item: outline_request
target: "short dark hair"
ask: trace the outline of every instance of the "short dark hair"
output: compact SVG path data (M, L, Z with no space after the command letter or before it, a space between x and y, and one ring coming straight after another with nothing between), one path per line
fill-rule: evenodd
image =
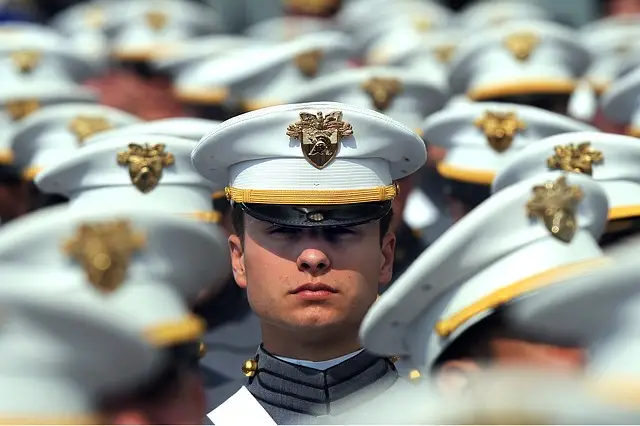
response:
M239 204L232 204L232 223L235 231L238 236L242 239L244 235L245 230L244 223L244 212L242 208ZM385 234L389 231L391 222L393 215L393 211L392 209L379 220L380 228L380 243L382 243L382 240Z

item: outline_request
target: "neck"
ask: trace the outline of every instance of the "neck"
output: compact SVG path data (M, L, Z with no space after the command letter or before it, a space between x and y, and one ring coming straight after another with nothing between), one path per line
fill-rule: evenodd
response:
M320 332L306 330L293 332L285 329L268 324L262 323L262 336L264 349L270 353L277 356L301 360L312 361L316 362L329 360L343 356L352 353L361 349L361 345L359 341L357 329L352 332L332 333L330 336Z

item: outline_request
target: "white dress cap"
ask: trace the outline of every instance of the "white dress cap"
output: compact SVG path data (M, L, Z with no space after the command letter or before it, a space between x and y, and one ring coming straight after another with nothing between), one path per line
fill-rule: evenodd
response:
M252 25L247 28L244 33L249 37L257 41L269 41L274 42L289 41L302 36L313 33L334 32L338 30L334 21L329 19L304 16L285 16L265 20Z
M411 0L397 3L389 6L388 10L381 6L377 11L377 16L354 32L353 36L358 46L359 52L365 52L383 36L398 29L405 29L410 28L419 34L427 34L435 29L446 28L451 20L451 11L436 3Z
M584 74L581 82L572 95L569 105L569 112L572 116L590 122L598 111L598 98L616 78L638 64L637 55L638 51L637 41L640 36L640 30L638 26L640 16L636 15L608 17L588 24L580 29L580 36L583 43L592 55L592 62Z
M637 284L640 277L640 268L635 253L630 252L625 255L596 270L560 281L555 285L531 295L505 311L510 324L550 336L550 338L572 340L588 350L587 372L594 375L605 383L621 385L636 385L631 390L637 391L640 380L640 366L637 361L640 354L640 330L638 326L640 302L640 289Z
M229 261L226 237L214 226L204 227L193 221L142 206L125 203L116 204L113 199L110 208L103 206L80 210L61 205L41 210L4 225L0 235L0 268L20 269L26 274L41 275L40 279L22 280L18 279L4 280L5 287L11 287L56 300L62 297L70 306L85 304L101 296L100 302L129 323L134 331L144 336L150 343L161 346L177 344L196 340L204 330L204 323L191 314L188 304L205 289L211 289L214 294L224 286L229 272ZM13 273L12 277L19 278L21 273Z
M174 77L183 70L205 59L215 58L227 55L241 49L253 46L261 46L267 43L261 40L256 40L245 36L218 34L205 36L192 38L174 43L162 51L162 55L153 60L152 65L156 70L166 73Z
M192 0L142 0L133 2L123 2L114 13L120 15L118 19L107 23L107 33L110 37L114 56L121 61L149 61L159 56L164 56L166 48L170 49L171 44L190 38L215 32L221 29L221 17L213 8Z
M427 118L422 126L424 139L434 145L444 147L447 151L444 160L437 165L438 172L445 178L457 181L483 185L491 185L497 171L522 149L546 137L566 132L579 131L598 131L594 127L556 113L533 107L507 103L471 102L464 105L451 106Z
M633 136L640 136L640 103L637 102L640 97L640 67L614 81L603 95L601 99L601 105L604 115L614 122L627 125L626 133Z
M435 28L443 28L451 21L452 11L433 1L420 1L412 0L408 1L386 0L351 0L341 9L336 18L338 24L341 29L353 35L357 42L360 50L364 51L380 37L395 29L404 28L413 28L419 32L427 32Z
M417 132L421 133L420 127L425 117L440 109L444 104L447 96L446 89L426 76L416 71L390 67L365 67L344 70L318 78L296 91L287 99L288 103L299 103L319 101L333 101L378 111L401 123Z
M455 93L465 93L474 100L490 100L498 97L539 94L570 95L574 90L578 80L589 64L590 60L589 52L580 41L579 35L569 28L548 22L536 21L522 21L507 24L480 32L460 43L456 56L452 64L449 79L451 90Z
M198 63L178 74L174 84L177 97L184 102L199 104L226 104L249 111L263 107L282 104L292 90L306 85L314 79L343 69L349 66L349 60L353 53L351 41L340 33L320 33L306 35L291 41L275 45L240 49L236 53Z
M102 105L83 103L69 103L69 104L49 106L34 112L19 123L14 129L11 142L16 165L23 168L25 179L32 180L43 170L68 156L70 152L79 148L87 137L112 128L139 122L141 119L115 108Z
M35 82L62 82L66 83L81 82L98 74L99 69L95 67L93 61L82 52L73 47L73 39L65 37L49 28L41 27L31 24L15 24L5 28L0 28L0 77L5 85L9 87L20 84Z
M224 183L216 184L205 179L194 170L191 163L191 153L198 142L192 140L157 134L130 133L104 139L68 153L37 176L35 183L43 193L64 195L69 198L69 209L84 211L102 208L107 210L116 205L135 205L205 222L208 228L210 223L219 221L219 214L212 211L211 194L223 188Z
M414 132L388 117L374 111L345 104L329 102L315 102L303 104L291 104L267 108L238 116L225 122L201 140L192 155L193 163L197 171L209 179L228 182L227 197L237 203L301 205L337 205L388 201L394 198L397 192L394 181L413 173L426 162L426 150L423 142Z
M409 68L421 73L430 79L439 83L444 87L448 86L448 71L449 65L455 53L456 47L463 35L458 29L439 29L423 33L417 31L411 28L401 28L389 32L378 39L365 54L365 62L373 66L388 65Z
M640 161L640 140L634 137L600 132L571 132L548 137L530 145L516 154L499 170L493 183L492 190L496 192L517 182L551 170L562 170L566 172L582 173L590 176L601 184L609 200L609 221L640 216L640 172L636 166Z
M37 82L10 87L3 87L0 91L0 123L2 144L0 150L0 164L13 163L14 157L11 147L12 143L12 130L20 121L44 106L74 102L97 102L98 97L96 92L79 86L50 82L46 83Z
M4 287L0 292L0 306L2 310L2 327L0 334L0 407L1 412L0 421L4 424L101 424L105 419L100 411L100 400L110 393L126 391L145 382L161 367L160 352L143 341L127 323L97 303L91 303L84 306L70 306L64 297L45 301L40 297L23 291L18 293ZM28 280L21 283L28 286Z
M363 321L360 332L362 342L367 349L380 354L410 355L413 362L429 370L447 347L472 326L491 314L497 308L521 296L551 284L559 278L590 268L599 263L603 253L596 242L607 224L608 201L604 191L598 183L583 175L552 172L522 181L491 196L448 230L425 251L372 307Z
M507 23L528 20L553 21L553 14L548 11L545 7L530 1L514 0L487 0L472 2L469 6L465 7L457 16L456 23L463 28L471 31L499 26Z
M87 146L105 140L111 140L116 137L125 138L131 135L139 134L146 135L155 135L176 137L198 141L222 123L220 121L191 117L176 117L163 119L141 122L105 131L91 136L83 142L83 146Z

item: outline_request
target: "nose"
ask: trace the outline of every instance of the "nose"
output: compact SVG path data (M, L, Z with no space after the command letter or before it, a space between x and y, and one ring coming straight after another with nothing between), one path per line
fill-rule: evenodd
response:
M307 272L312 275L317 275L327 271L330 267L330 261L327 255L322 250L314 249L305 249L298 257L297 264L300 271Z

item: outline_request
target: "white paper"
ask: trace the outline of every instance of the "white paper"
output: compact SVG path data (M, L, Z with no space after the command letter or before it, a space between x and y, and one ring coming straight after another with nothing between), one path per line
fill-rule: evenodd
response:
M422 190L416 188L408 195L403 216L405 224L412 230L420 230L434 223L438 219L439 211L433 203Z
M211 412L206 415L216 426L224 426L229 425L240 426L253 425L266 426L277 425L266 411L247 389L244 386L231 397Z

